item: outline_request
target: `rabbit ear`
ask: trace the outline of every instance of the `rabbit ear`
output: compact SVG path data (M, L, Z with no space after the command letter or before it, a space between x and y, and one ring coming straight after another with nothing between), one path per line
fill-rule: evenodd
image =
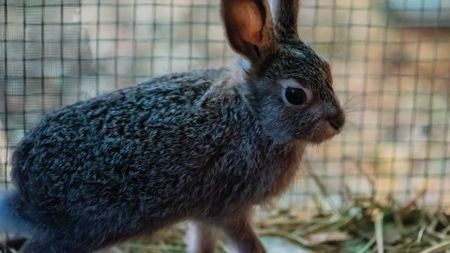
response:
M264 0L222 0L222 17L225 27L227 38L232 48L252 62L253 66L265 59L276 46L272 24L272 18L268 3Z
M299 7L299 0L271 0L270 2L271 8L273 11L275 27L275 32L279 40L298 39L297 26L298 15Z

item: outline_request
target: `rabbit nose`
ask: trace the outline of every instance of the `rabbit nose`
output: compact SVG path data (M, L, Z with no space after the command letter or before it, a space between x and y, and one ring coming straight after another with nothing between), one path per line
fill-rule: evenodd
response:
M327 120L332 127L336 130L340 130L343 126L345 122L345 118L343 113L333 113L335 114L328 115Z

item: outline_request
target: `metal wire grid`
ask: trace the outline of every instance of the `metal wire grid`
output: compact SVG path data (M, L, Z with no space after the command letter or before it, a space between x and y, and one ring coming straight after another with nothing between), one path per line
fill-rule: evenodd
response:
M431 24L423 18L433 11L424 7L412 10L404 3L403 11L416 11L419 28L410 27L386 10L394 0L370 1L304 0L300 15L300 35L332 64L336 91L348 110L349 123L341 136L326 144L310 148L295 186L282 201L284 205L310 211L317 199L325 198L338 206L351 196L372 194L381 198L391 195L400 200L406 200L424 191L423 204L432 208L449 207L450 186L449 111L450 55L450 31L439 23L450 11L450 4L439 6L436 22ZM9 178L9 158L21 136L46 113L58 107L169 72L226 66L235 56L224 42L217 0L0 0L0 180L7 185Z

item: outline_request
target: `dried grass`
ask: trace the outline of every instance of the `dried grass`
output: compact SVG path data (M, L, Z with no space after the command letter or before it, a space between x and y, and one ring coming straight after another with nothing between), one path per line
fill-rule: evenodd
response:
M419 207L419 203L424 195L420 195L406 204L400 204L391 198L383 203L372 198L354 198L354 201L336 210L323 211L324 207L318 207L319 213L307 221L304 216L287 209L280 209L272 212L263 220L256 222L259 235L263 238L279 238L294 246L299 248L299 252L382 253L443 253L450 252L450 213L443 211L436 211L432 212ZM183 226L179 226L150 239L142 239L127 243L108 252L135 253L151 253L155 252L170 253L185 252L184 233ZM218 252L222 253L226 252L222 244L219 244Z

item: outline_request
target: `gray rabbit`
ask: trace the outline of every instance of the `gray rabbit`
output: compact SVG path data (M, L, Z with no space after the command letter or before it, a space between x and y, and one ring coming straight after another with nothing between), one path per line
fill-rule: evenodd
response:
M280 0L269 3L265 0L222 0L221 7L224 26L230 46L242 57L234 69L208 70L166 75L134 86L64 107L48 115L23 138L12 157L12 177L15 190L0 194L0 231L29 236L30 240L23 248L22 253L87 253L139 235L149 234L180 221L189 220L193 221L188 248L191 253L210 253L214 251L215 241L214 230L219 229L228 237L238 253L261 253L265 251L249 222L252 206L266 202L284 192L295 177L306 145L310 143L320 143L339 133L345 123L344 114L334 94L329 65L298 37L297 26L298 0Z

